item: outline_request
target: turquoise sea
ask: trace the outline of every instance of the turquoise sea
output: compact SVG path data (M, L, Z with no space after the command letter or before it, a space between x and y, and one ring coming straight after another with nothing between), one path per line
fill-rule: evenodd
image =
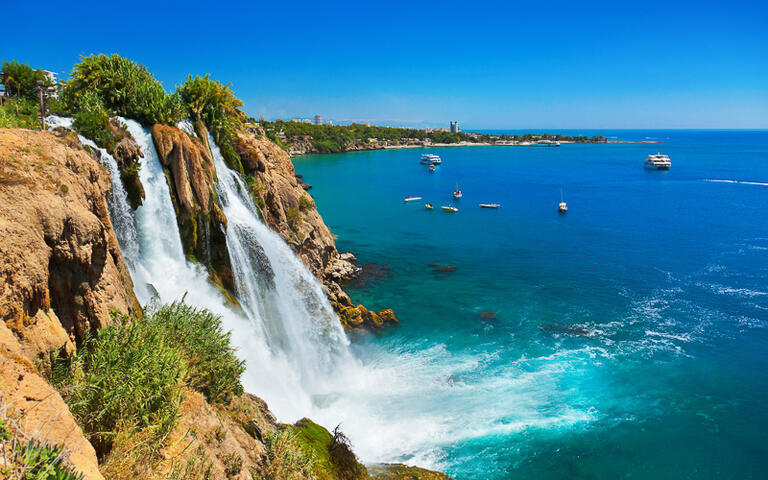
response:
M340 251L353 251L365 268L363 277L349 288L353 300L373 308L393 307L402 325L356 341L357 355L371 364L396 355L414 384L380 397L376 406L401 429L386 440L403 442L401 461L429 463L458 479L768 479L768 131L595 131L612 139L661 140L661 144L564 145L559 148L513 147L474 147L396 150L305 156L294 159L296 170L310 184L320 212L337 237ZM671 171L645 171L644 157L659 150L672 158ZM418 159L425 151L440 154L444 163L432 174ZM456 181L465 193L455 214L440 211L439 205L449 205ZM421 196L437 208L428 212L421 202L403 203L407 195ZM556 212L562 187L570 211L564 216ZM483 201L502 204L497 211L478 208ZM455 271L437 271L438 266L453 266Z

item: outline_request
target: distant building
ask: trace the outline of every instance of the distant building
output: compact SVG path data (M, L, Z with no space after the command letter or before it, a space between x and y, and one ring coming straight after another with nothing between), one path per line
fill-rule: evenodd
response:
M304 119L303 118L302 123L309 124L313 123L312 122L312 120L308 119Z
M453 133L458 133L460 132L459 123L458 121L451 121L450 124L450 132Z
M315 115L314 118L314 122L312 122L316 125L321 125L322 123L322 117L319 115Z
M370 127L370 125L371 127L370 122L364 122L364 124L362 124L366 127Z
M325 123L325 125L329 126L333 126L333 122L330 120L326 120Z

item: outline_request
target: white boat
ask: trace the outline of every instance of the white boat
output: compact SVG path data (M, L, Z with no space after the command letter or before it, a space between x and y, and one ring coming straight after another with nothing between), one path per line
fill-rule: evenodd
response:
M421 157L421 163L426 164L440 165L442 162L439 156L434 154L422 154Z
M422 199L422 197L408 196L406 198L405 196L404 202L410 202L420 200Z
M561 188L561 201L558 206L558 211L561 213L566 213L568 209L567 205L563 198L563 192Z
M485 204L487 203L482 203L478 205L482 208L494 209L498 209L500 206L500 204L495 203Z
M458 208L453 206L441 206L441 209L448 212L452 212L453 213L458 212Z
M432 204L430 203L426 203L425 206L426 209L431 210L434 208Z
M657 153L658 154L648 156L645 161L645 169L662 170L668 170L671 166L671 161L668 155Z
M458 185L458 183L456 183L456 188L453 192L453 198L461 198L463 195L461 190Z

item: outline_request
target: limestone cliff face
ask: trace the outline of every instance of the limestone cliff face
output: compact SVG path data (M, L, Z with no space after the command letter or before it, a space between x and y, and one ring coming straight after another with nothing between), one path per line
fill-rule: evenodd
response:
M355 306L339 284L341 280L355 274L358 268L354 265L355 257L350 254L340 254L336 247L334 237L318 212L313 199L306 191L308 186L297 178L289 155L277 145L261 134L261 129L252 128L240 133L234 147L241 159L253 197L258 205L264 222L279 234L291 247L315 276L322 281L331 304L339 315L342 323L348 329L368 328L378 329L389 323L397 323L397 319L391 309L373 312L361 305Z
M226 219L219 204L215 187L216 175L212 157L208 148L198 139L176 128L158 124L152 127L152 136L160 160L167 174L185 252L208 266L216 280L231 291L234 287L229 257L226 245Z
M0 129L0 318L19 339L27 357L33 359L62 346L69 349L89 331L94 331L110 322L110 311L116 309L123 312L136 311L140 308L133 293L133 285L117 241L108 212L106 200L111 185L108 171L86 152L72 136L58 137L50 132Z
M130 277L113 230L106 203L107 194L111 185L108 171L83 149L74 135L14 129L0 129L0 320L0 401L11 410L11 415L31 438L64 445L68 462L89 479L101 479L94 449L86 439L60 396L38 372L36 363L47 358L49 353L59 348L69 353L85 335L109 323L111 310L140 313Z

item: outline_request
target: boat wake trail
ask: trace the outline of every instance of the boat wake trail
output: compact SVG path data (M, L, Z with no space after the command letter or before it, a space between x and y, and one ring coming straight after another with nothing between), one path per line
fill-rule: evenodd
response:
M768 182L761 182L741 180L731 179L704 179L705 182L722 183L742 184L751 185L764 186L768 186Z

